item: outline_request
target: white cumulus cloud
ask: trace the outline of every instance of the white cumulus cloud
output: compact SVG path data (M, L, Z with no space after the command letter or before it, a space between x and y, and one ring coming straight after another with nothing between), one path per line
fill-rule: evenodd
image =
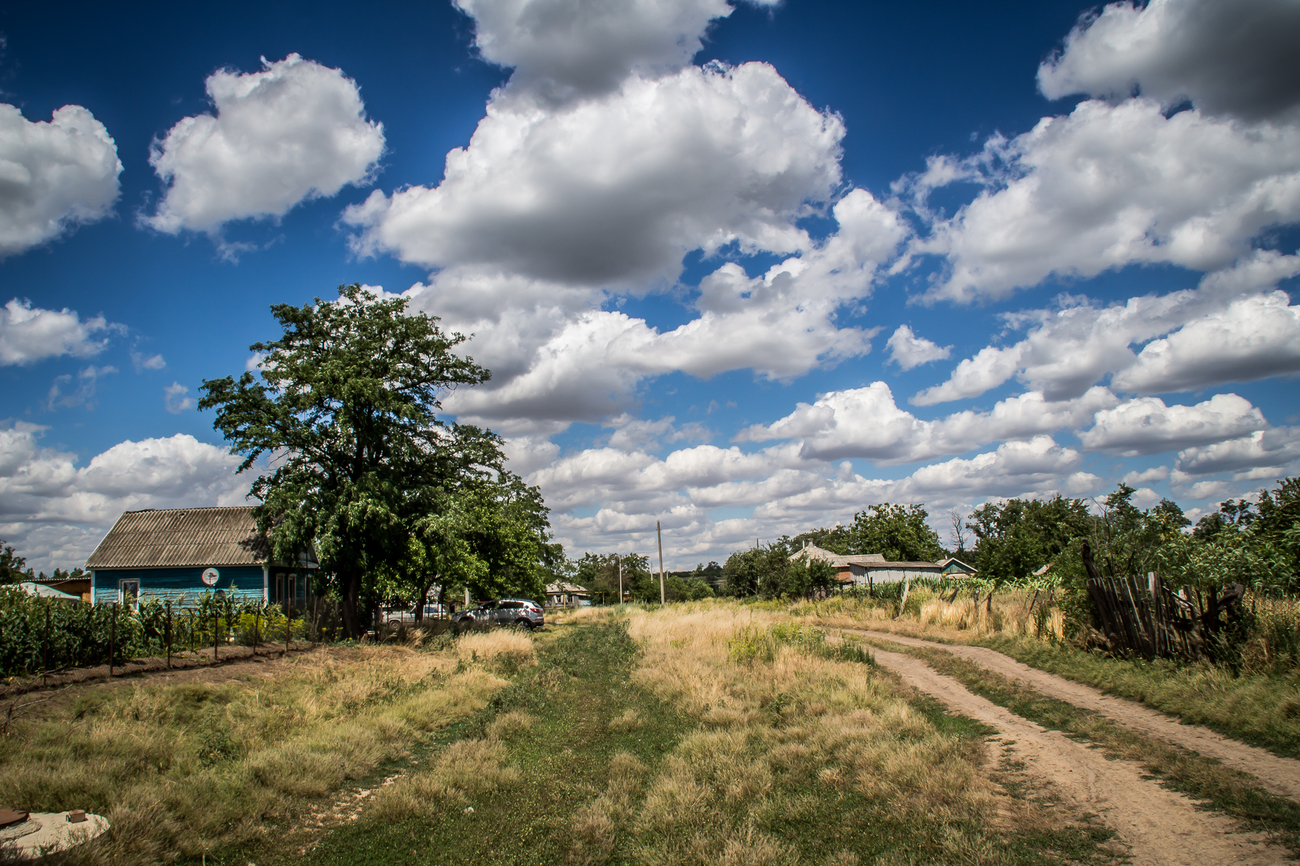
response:
M120 326L110 324L102 315L82 320L77 312L65 308L59 311L32 307L30 301L13 298L0 311L0 365L27 365L43 359L65 355L84 358L98 354L106 348L109 339L95 335L121 330Z
M1115 375L1113 381L1115 389L1140 393L1151 393L1190 390L1230 382L1251 380L1300 371L1300 306L1292 306L1286 292L1278 292L1241 298L1231 303L1226 310L1194 320L1169 336L1147 343L1133 365Z
M1219 270L1249 252L1251 240L1266 228L1300 220L1300 126L1211 117L1192 109L1166 117L1158 101L1136 98L1115 105L1095 100L1082 102L1068 116L1043 118L1031 131L1009 140L994 136L980 154L966 161L967 174L985 184L985 190L951 217L931 220L931 235L915 243L913 252L944 255L950 272L927 293L929 298L968 302L983 298L1000 298L1052 276L1085 278L1134 263L1169 263L1202 271Z
M1126 456L1143 455L1207 445L1240 437L1268 427L1262 413L1247 400L1235 394L1219 394L1206 401L1192 406L1178 405L1167 406L1161 399L1152 397L1138 398L1098 412L1095 425L1080 436L1081 441L1087 449L1117 452Z
M927 339L915 335L910 326L905 324L899 326L891 336L886 344L890 355L890 360L904 370L908 370L925 363L948 358L951 352L952 346L942 347Z
M627 78L616 92L551 110L542 110L528 101L498 93L467 146L448 153L443 181L437 188L415 186L386 195L379 191L345 212L344 221L362 229L354 244L360 252L390 251L402 260L427 266L480 265L528 278L591 285L677 277L683 254L699 247L711 252L733 241L748 249L790 252L809 247L808 237L793 221L811 212L809 202L825 201L840 180L839 143L844 131L840 118L814 110L768 64L750 63L734 68L687 68L660 79Z
M551 100L588 96L611 90L633 72L649 77L686 65L701 48L701 38L711 20L729 15L733 8L724 0L630 0L614 3L597 0L453 0L457 7L475 19L475 44L483 58L498 65L515 69L510 82L513 88L528 88Z
M279 218L303 200L334 196L344 186L366 184L385 148L382 124L367 120L357 84L339 71L290 54L285 60L265 64L263 71L243 74L223 68L209 76L205 86L216 113L186 117L172 127L162 141L156 143L149 161L167 188L155 213L142 219L155 230L173 234L188 230L216 233L225 222L247 218Z
M1133 297L1121 304L1102 305L1084 297L1064 297L1055 309L1028 310L1003 315L1009 329L1028 328L1025 338L1008 346L990 346L958 364L946 381L921 391L909 401L921 406L977 396L1015 377L1053 400L1074 398L1112 372L1115 389L1147 393L1168 390L1192 390L1229 381L1246 381L1294 371L1295 307L1289 307L1284 292L1257 293L1300 271L1300 257L1258 250L1230 268L1204 276L1196 289ZM1145 343L1139 356L1132 346Z
M69 104L55 111L50 121L29 122L14 105L0 104L0 258L19 253L56 238L75 225L97 221L109 215L119 195L118 176L122 170L115 143L105 127L84 107Z
M1295 62L1296 46L1300 44L1300 5L1290 0L1153 0L1142 7L1126 2L1108 4L1099 14L1085 16L1066 38L1063 50L1044 63L1037 72L1041 91L1052 100L1074 93L1124 98L1136 91L1172 107L1187 99L1207 112L1231 114L1249 119L1262 119L1293 111L1300 103L1300 65Z

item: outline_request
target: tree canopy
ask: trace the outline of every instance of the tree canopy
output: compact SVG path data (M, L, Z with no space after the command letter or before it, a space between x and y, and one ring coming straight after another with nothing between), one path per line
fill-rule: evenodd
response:
M539 494L505 469L500 440L493 432L441 419L441 400L450 390L486 383L490 372L452 351L467 338L439 330L436 317L408 313L404 297L384 298L356 284L340 287L338 300L303 305L276 304L270 308L283 330L282 338L249 347L261 356L258 373L203 381L200 409L216 409L215 425L248 470L265 454L268 466L252 483L251 495L261 500L258 525L268 533L276 557L287 561L310 544L341 597L345 627L353 636L365 630L361 602L374 603L386 587L428 585L436 578L482 590L520 590L541 597L541 570L550 553L548 514Z

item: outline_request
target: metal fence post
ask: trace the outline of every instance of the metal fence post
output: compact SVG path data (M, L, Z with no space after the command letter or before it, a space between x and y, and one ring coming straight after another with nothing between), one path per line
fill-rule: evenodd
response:
M171 602L169 599L166 604L166 616L165 635L167 659L167 668L171 670L172 640L172 617Z
M214 642L213 646L214 654L214 664L218 663L218 640L220 611L220 607L214 598L213 610L214 612Z
M115 650L115 636L116 624L117 602L112 602L110 609L110 636L109 659L109 677L112 678L113 673Z
M47 600L45 606L45 615L44 654L44 671L48 672L51 668L50 661L50 640L52 609L52 600Z

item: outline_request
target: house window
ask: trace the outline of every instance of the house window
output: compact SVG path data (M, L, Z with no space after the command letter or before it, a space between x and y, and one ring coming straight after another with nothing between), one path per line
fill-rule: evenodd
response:
M139 593L139 580L121 580L119 583L119 599L123 606L133 611L138 611Z

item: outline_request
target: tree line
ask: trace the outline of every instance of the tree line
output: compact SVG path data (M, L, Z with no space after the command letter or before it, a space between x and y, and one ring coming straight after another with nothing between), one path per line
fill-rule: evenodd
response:
M1285 478L1253 499L1228 500L1193 526L1180 507L1167 498L1145 510L1133 504L1135 489L1123 483L1098 501L1064 497L1016 498L985 503L968 514L949 513L952 546L945 547L924 505L875 504L855 514L850 524L809 530L730 554L724 565L699 565L694 573L676 573L667 579L669 601L716 595L771 598L805 597L835 588L835 570L823 562L790 559L808 543L840 555L879 554L893 562L936 562L952 556L976 569L976 583L989 591L1034 584L1080 588L1089 577L1084 557L1090 557L1098 574L1113 577L1138 576L1157 571L1172 585L1211 590L1238 583L1267 592L1300 592L1300 479ZM623 561L626 588L636 600L658 600L660 589L644 555L589 554L569 566L575 581L609 598L617 598L616 560ZM1086 592L1073 592L1076 605L1085 605Z

